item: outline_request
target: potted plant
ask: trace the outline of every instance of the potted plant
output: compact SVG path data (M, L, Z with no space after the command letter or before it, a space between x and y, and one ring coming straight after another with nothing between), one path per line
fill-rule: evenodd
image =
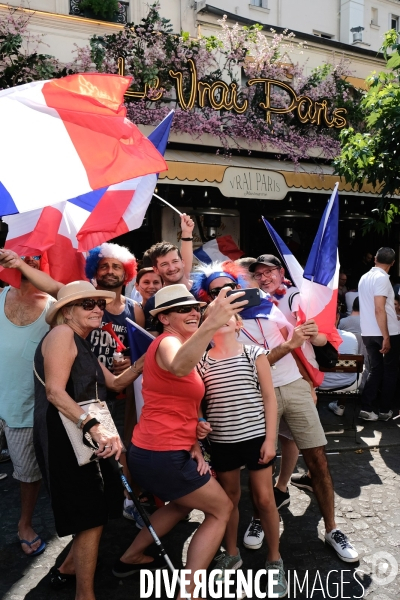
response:
M110 21L114 21L118 14L119 6L118 0L80 0L79 5L80 10L84 13L84 15L90 18L97 18L103 20Z

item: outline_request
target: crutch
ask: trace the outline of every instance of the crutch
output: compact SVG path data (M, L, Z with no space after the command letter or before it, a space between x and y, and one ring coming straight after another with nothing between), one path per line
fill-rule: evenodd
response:
M163 557L167 565L173 574L176 571L163 545L153 527L146 512L141 504L139 500L133 492L126 478L123 473L123 467L114 457L110 457L109 461L113 468L119 475L123 486L128 493L145 524L158 548L159 555ZM179 588L181 584L179 576L178 574L177 581Z

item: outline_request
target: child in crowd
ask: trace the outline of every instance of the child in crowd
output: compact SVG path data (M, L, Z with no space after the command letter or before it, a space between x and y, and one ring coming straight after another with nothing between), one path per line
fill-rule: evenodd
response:
M225 534L226 553L218 557L216 568L222 570L221 580L226 569L238 569L243 563L237 545L239 515L238 506L241 492L240 477L240 467L245 464L248 468L254 501L259 511L268 546L266 569L275 569L280 572L274 591L281 598L287 595L287 584L282 561L279 551L279 518L273 493L272 466L276 457L277 404L271 377L270 366L266 355L268 351L256 346L244 345L238 342L237 337L241 327L241 319L237 314L213 335L213 347L205 353L197 367L205 385L205 412L207 420L200 416L197 433L200 440L206 436L210 439L213 465L219 482L231 500L234 506Z

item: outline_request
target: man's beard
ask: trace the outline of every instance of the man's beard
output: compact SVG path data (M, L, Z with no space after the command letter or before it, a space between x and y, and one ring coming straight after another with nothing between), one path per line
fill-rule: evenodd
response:
M124 277L122 278L115 278L107 280L108 275L100 279L97 279L97 286L103 288L101 289L109 290L113 290L117 288L122 287L124 284Z

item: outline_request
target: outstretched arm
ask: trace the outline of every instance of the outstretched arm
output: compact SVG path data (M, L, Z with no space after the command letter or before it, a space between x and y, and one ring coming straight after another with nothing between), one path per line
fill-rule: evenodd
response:
M17 269L25 276L28 281L38 289L51 295L56 297L59 290L63 285L62 283L56 281L47 274L26 264L14 251L3 249L0 255L0 266L7 268L12 268Z
M185 266L185 278L188 282L190 278L190 274L192 269L193 259L193 241L181 241L181 253ZM181 239L189 238L193 237L194 222L189 215L183 214L181 217L181 224L182 234Z

